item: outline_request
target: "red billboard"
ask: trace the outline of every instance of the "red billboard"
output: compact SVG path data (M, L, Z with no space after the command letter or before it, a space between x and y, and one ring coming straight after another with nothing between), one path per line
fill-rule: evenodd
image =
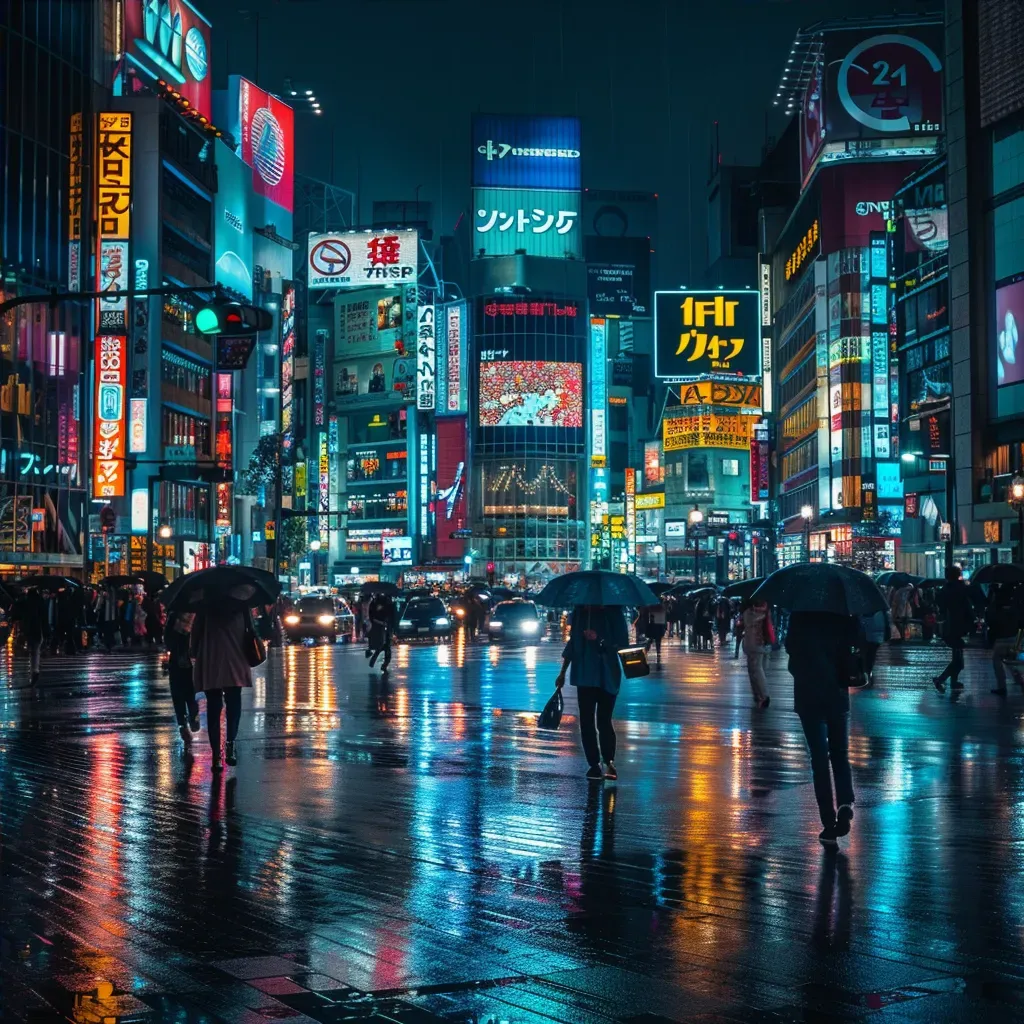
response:
M908 176L920 167L921 160L905 160L893 162L841 165L827 165L818 171L816 185L820 188L821 228L824 252L833 252L844 247L865 247L869 245L872 233L886 232L888 220L893 219L893 197Z
M253 172L253 188L255 193L292 212L294 204L294 114L292 108L244 78L238 80L238 125L234 135L241 145L237 152Z
M813 71L804 94L801 110L800 154L801 160L801 182L805 185L811 169L824 143L825 125L823 113L822 69L819 63Z
M466 496L465 491L468 429L467 417L442 417L436 421L437 448L437 489L434 501L434 508L436 520L436 554L438 559L461 559L465 551L465 540L450 537L452 533L466 528Z
M128 66L155 80L165 82L201 115L209 120L212 116L211 96L212 80L210 63L212 58L210 24L187 0L127 0L124 4L124 50Z

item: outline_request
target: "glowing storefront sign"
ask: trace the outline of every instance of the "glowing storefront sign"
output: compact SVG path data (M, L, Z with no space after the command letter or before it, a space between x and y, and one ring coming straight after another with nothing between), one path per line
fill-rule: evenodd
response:
M465 413L468 407L467 399L468 377L466 370L466 304L461 302L447 306L446 312L447 351L446 356L446 389L443 412L450 415L457 415Z
M705 414L668 418L663 421L663 448L665 452L708 447L745 450L749 447L751 432L751 418L740 415L724 415Z
M791 279L809 259L813 259L820 254L819 222L816 218L809 227L804 235L799 239L785 264L785 277L787 281Z
M126 422L125 399L127 344L125 336L97 335L95 342L95 378L93 432L93 491L96 498L122 497L125 493L125 478L124 469Z
M134 454L145 453L146 449L148 419L147 415L148 407L148 399L132 398L130 404L129 451Z
M412 229L389 231L359 231L309 235L307 249L308 288L312 290L331 288L349 288L375 284L416 284L418 261L418 232Z
M758 292L748 291L659 292L655 293L655 376L664 379L695 377L711 374L727 374L755 378L760 372L760 306Z
M95 204L97 232L97 267L96 290L106 292L127 291L129 287L128 243L131 227L132 113L109 112L98 114ZM118 334L127 334L127 299L120 297L100 299L97 304L97 331Z
M321 431L319 435L319 442L318 446L319 458L318 466L319 474L319 484L318 507L320 514L318 518L318 533L322 545L328 545L329 539L330 525L329 521L330 501L330 464L327 432Z
M607 456L607 412L606 408L607 392L607 325L604 319L592 318L590 323L591 357L591 455L598 458Z
M82 190L83 116L80 112L71 115L70 121L69 142L68 224L68 290L76 292L81 290L81 231L83 195Z

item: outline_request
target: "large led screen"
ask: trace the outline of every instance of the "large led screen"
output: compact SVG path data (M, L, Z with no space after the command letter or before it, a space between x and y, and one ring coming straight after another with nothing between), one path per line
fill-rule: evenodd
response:
M994 328L997 368L997 384L1001 386L1019 383L1024 380L1024 353L1019 346L1019 330L1024 321L1024 280L1020 280L996 289L996 320Z
M529 188L578 190L580 186L581 142L580 120L574 117L499 115L474 115L472 129L473 154L472 185L504 188Z
M485 362L480 365L479 412L479 426L516 427L583 427L582 364L514 360L500 362Z

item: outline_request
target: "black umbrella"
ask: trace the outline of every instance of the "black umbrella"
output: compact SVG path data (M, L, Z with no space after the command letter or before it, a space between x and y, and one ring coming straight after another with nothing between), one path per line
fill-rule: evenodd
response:
M883 586L899 588L909 585L917 586L923 581L923 577L900 571L887 571L879 574L875 577L875 581L879 586Z
M674 585L666 582L653 582L648 584L649 589L659 597L672 589Z
M138 573L138 576L146 589L147 593L154 594L159 592L168 586L169 582L165 576L157 572L145 570Z
M272 574L266 571L247 566L224 566L213 567L179 577L159 594L159 600L170 610L182 612L192 611L202 608L214 608L227 602L237 602L252 606L272 603L282 590L280 584Z
M764 581L765 577L755 577L731 583L724 588L722 595L727 598L737 598L741 600L749 600L752 595Z
M556 577L547 584L536 600L545 607L558 608L582 605L627 607L651 607L660 603L658 598L643 581L634 575L601 570L589 570L570 573Z
M101 587L115 587L142 586L144 582L141 577L115 574L104 578L97 584Z
M970 582L974 584L1011 583L1017 583L1024 582L1024 567L1013 563L994 563L984 565L972 574Z
M752 600L759 600L793 611L812 611L846 615L869 615L887 608L885 599L875 582L865 573L842 565L819 563L799 563L778 570L770 575L752 595Z
M26 589L32 588L56 591L63 589L82 588L81 582L70 577L54 575L32 575L15 581L18 587Z
M400 588L392 582L388 581L375 581L364 583L360 589L360 596L366 596L372 594L381 594L389 596L397 596L401 594Z

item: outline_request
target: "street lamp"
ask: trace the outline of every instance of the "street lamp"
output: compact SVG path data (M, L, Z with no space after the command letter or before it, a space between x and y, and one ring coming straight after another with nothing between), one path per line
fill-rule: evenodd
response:
M172 526L163 523L158 529L158 536L162 539L166 540L171 538L173 534Z
M1017 512L1018 522L1017 554L1018 562L1024 564L1024 477L1018 474L1012 479L1009 489L1008 502L1011 508Z
M697 528L703 521L703 515L698 506L694 505L693 509L688 513L688 521L690 529L693 535L693 544L695 571L695 583L700 583L699 572L699 557Z
M315 539L311 541L309 547L311 552L316 552L320 551L322 545L320 539Z
M806 561L811 562L810 539L810 526L813 515L813 509L811 505L805 503L800 510L800 514L804 521Z

